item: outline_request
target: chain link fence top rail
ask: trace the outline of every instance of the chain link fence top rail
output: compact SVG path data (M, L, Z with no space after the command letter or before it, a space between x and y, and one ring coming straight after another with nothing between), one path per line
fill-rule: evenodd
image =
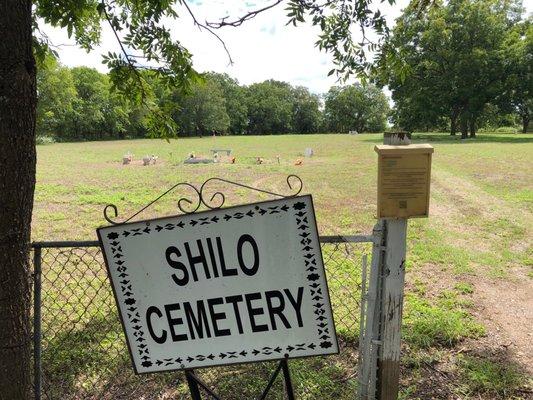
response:
M43 399L189 399L188 391L184 374L180 372L137 376L133 373L124 336L101 252L97 242L50 242L34 244L34 249L38 247L41 255L41 309L33 311L41 316L41 374ZM334 315L341 351L339 355L290 360L290 367L297 399L353 399L357 383L357 339L359 335L359 324L362 281L361 262L363 254L370 254L372 236L331 236L320 238ZM258 397L276 366L276 362L259 363L197 370L197 375L224 399L233 400ZM269 395L269 399L283 399L282 378L278 377Z

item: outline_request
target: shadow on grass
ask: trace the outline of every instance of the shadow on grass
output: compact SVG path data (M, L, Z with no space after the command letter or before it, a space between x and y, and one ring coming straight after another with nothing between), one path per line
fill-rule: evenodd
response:
M127 352L119 322L115 313L95 316L80 329L64 329L56 333L43 332L42 369L44 386L44 390L48 398L84 398L84 393L89 393L98 389L103 383L102 377L127 360Z
M469 143L473 144L486 143L533 143L533 134L530 134L530 137L525 137L525 134L516 135L514 134L502 134L482 133L478 134L476 138L461 139L461 135L452 136L447 133L412 133L412 143L425 143L434 142L446 144L462 144ZM383 137L379 134L362 140L364 141L379 144L383 143Z
M426 399L448 399L452 398L505 400L510 399L530 399L533 392L528 381L528 375L524 368L515 361L513 353L507 348L480 348L456 356L450 354L450 357L441 357L440 362L430 358L426 359L419 354L418 362L403 366L402 376L416 377L413 379L407 379L403 384L401 399L413 398ZM406 382L414 382L411 386Z
M357 353L354 341L345 341L339 335L339 342L341 349L339 355L294 359L289 361L291 377L296 398L301 400L328 399L345 400L352 399L357 389ZM278 361L247 364L240 366L201 370L200 375L223 399L232 400L258 398L264 389L278 363ZM283 374L280 372L267 398L271 400L282 400L286 398L283 387Z
M130 399L134 398L153 399L164 398L189 399L188 390L183 372L172 372L134 376L122 331L116 315L112 314L94 317L80 329L64 330L44 340L42 366L45 398L66 400L71 399ZM356 342L338 335L342 351L339 355L291 360L289 364L294 388L298 399L351 399L356 388L357 351ZM198 369L197 373L206 382L223 398L229 400L238 400L246 398L254 398L260 395L277 365L275 361L214 368ZM284 400L283 377L281 373L277 378L268 398L274 400Z
M135 375L133 371L123 332L115 312L104 315L95 316L80 329L65 329L55 334L48 340L44 334L42 366L44 399L76 400L80 399L117 400L124 399L143 398L147 399L158 398L162 390L174 392L184 388L184 379L179 379L179 373L170 373L155 375ZM178 397L185 399L189 397Z
M459 380L460 384L458 392L465 395L487 397L498 399L521 398L529 398L533 393L531 386L532 381L528 382L528 373L525 368L516 362L515 354L507 347L501 347L497 349L489 348L477 349L468 354L463 356L458 359Z

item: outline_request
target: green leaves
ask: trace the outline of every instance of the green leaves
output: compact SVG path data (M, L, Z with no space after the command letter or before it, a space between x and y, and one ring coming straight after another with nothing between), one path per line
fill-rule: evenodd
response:
M113 89L122 94L129 101L146 108L155 118L161 114L154 103L150 103L150 86L146 77L155 77L169 88L178 87L186 91L201 79L192 66L192 56L180 42L172 38L170 30L163 22L169 19L175 19L179 16L173 6L183 5L194 21L198 22L184 0L36 0L35 14L51 25L64 28L83 48L90 50L99 44L102 24L106 24L112 29L117 42L117 52L112 52L103 57L103 62L110 70L110 77ZM342 81L353 75L366 76L372 63L368 56L379 50L388 32L385 19L381 12L373 6L382 3L376 0L332 0L324 2L320 0L286 0L287 24L297 26L308 21L321 29L316 44L319 49L331 54L335 66L328 75L337 74ZM283 2L279 2L250 13L232 24L238 26L262 12ZM152 134L168 135L172 124L162 121L149 126L162 130ZM221 23L202 25L206 30L227 25L224 18ZM361 38L354 42L352 33L353 28L359 29ZM370 32L378 35L375 40L369 40ZM387 0L391 5L393 0Z
M102 16L105 15L105 3L101 2L103 3L99 3L96 8L97 8L97 10L98 14Z
M305 17L310 16L312 25L320 27L321 32L315 44L320 50L331 54L336 67L329 72L328 76L337 74L340 80L347 80L351 75L366 76L371 66L370 55L378 51L389 32L385 18L378 8L375 12L372 8L373 4L372 0L334 0L326 2L315 0L304 1L298 0L289 0L286 9L289 23L295 26L306 21ZM362 39L357 42L353 42L353 29L358 30ZM377 34L377 38L373 40L368 39L370 32ZM389 4L393 4L395 0L388 0Z
M370 84L364 85L357 84L343 87L332 87L325 96L325 115L326 121L329 131L345 133L354 130L358 132L379 132L385 130L387 117L389 108L387 99L380 89L375 86Z
M66 28L69 37L73 37L82 48L89 50L99 43L100 39L100 24L101 18L98 12L97 7L99 3L95 0L66 0L62 1L56 0L39 0L35 2L35 15L43 19L45 22L57 27Z
M210 134L214 129L220 133L226 133L230 124L230 120L226 108L226 101L220 84L216 81L208 76L200 82L194 83L187 94L177 93L174 94L174 100L180 109L178 113L176 113L175 120L179 121L181 133L186 136L198 136Z
M178 2L174 0L117 0L113 1L79 0L37 0L36 5L36 16L54 26L65 28L69 36L74 38L79 45L89 51L99 44L102 25L106 24L113 30L119 51L106 54L101 61L109 68L112 88L123 96L127 102L146 108L150 116L149 120L150 134L165 137L176 136L176 127L170 117L161 112L154 103L150 103L151 89L146 77L150 75L156 78L169 87L179 87L185 90L194 82L198 81L198 75L192 67L191 55L179 42L171 38L170 30L162 24L164 17L176 18L178 14L171 8ZM35 48L42 53L43 46Z
M229 129L229 133L234 134L243 134L246 130L248 123L248 110L246 98L246 91L244 87L240 86L237 81L226 74L210 73L205 74L206 80L211 80L217 83L222 91L222 94L225 99L225 108L230 121Z
M37 134L56 138L60 140L76 140L83 139L94 140L106 138L120 138L125 136L126 132L130 135L137 136L146 132L146 122L139 108L126 98L111 91L108 76L90 68L84 67L67 68L62 66L54 59L48 57L42 67L38 70L37 79L39 100L37 110Z
M451 119L451 126L462 120L463 132L476 130L482 121L487 104L502 104L506 91L506 61L502 56L503 44L513 17L514 1L488 0L453 0L446 3L432 2L439 7L434 7L421 14L420 7L426 7L430 2L421 0L410 5L399 19L396 28L383 47L377 65L372 69L375 81L391 88L396 106L395 121L400 128L408 130L446 127L446 118Z

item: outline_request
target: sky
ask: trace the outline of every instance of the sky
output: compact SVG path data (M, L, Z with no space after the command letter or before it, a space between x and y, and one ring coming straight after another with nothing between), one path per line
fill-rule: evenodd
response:
M199 30L183 7L175 8L181 18L167 22L174 38L180 41L193 55L193 66L200 72L209 71L224 72L246 85L268 79L274 79L308 87L314 93L324 93L333 85L338 84L335 76L326 76L333 67L330 55L320 51L314 44L320 29L305 23L297 27L286 25L287 19L283 4L280 5L261 14L237 28L225 27L217 31L226 43L233 60L232 66L223 47L217 39L205 30ZM106 68L102 63L101 55L109 51L120 52L117 43L108 27L104 25L101 46L89 54L79 48L67 36L65 30L44 26L44 30L55 45L59 45L58 50L61 62L68 66L87 65L104 72ZM216 21L225 16L238 17L253 9L260 8L272 3L274 0L187 0L198 21ZM396 0L396 5L390 6L387 1L378 6L391 25L410 0ZM533 9L533 0L526 0L524 4L530 13Z

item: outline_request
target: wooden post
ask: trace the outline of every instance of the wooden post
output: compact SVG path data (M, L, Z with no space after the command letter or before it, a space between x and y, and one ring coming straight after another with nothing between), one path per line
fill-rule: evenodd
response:
M401 330L403 307L406 248L407 219L386 220L386 245L382 283L380 339L381 344L378 361L377 398L381 400L397 400L399 385L400 359Z
M385 252L381 290L381 313L379 333L379 340L381 344L379 351L377 385L377 400L394 400L398 399L399 383L400 361L401 329L403 308L407 226L407 219L387 219L383 221L385 229ZM403 133L394 133L384 134L384 144L393 145L410 145L410 134Z

